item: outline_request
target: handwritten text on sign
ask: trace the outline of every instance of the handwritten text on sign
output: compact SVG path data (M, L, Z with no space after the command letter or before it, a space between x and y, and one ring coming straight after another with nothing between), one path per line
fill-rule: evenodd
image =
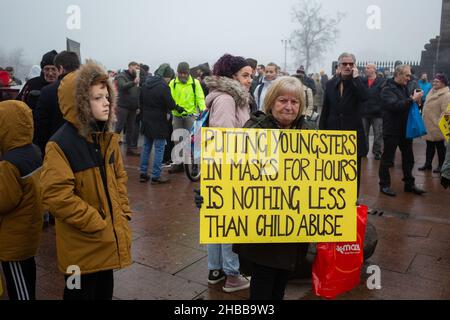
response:
M202 128L201 193L204 199L200 220L200 243L257 243L330 242L356 241L357 159L357 143L356 132L282 130Z

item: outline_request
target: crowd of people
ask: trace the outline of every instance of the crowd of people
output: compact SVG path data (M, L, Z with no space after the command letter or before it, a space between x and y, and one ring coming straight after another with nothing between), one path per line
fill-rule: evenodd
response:
M224 54L211 69L201 66L194 75L188 62L180 62L175 70L167 63L163 63L151 74L148 66L132 61L123 72L108 71L91 59L82 65L74 52L52 50L43 55L39 74L27 80L16 100L0 101L0 257L10 300L35 299L36 277L35 258L43 225L56 224L56 240L58 269L67 277L70 266L77 265L81 271L81 290L64 290L63 299L112 299L114 283L113 270L126 267L132 263L130 221L132 217L127 191L127 177L120 145L124 144L126 156L140 157L140 182L156 185L171 182L162 174L163 165L168 165L170 175L183 171L183 162L177 157L171 158L172 148L182 141L172 141L173 130L190 130L197 116L206 109L210 112L209 127L356 131L358 139L358 195L361 177L361 162L370 152L369 138L371 127L374 134L372 152L379 165L379 184L382 195L395 196L396 192L391 188L390 169L393 165L397 146L402 154L404 191L420 195L426 192L416 185L412 172L414 164L413 140L406 137L406 126L410 108L415 103L420 107L427 130L426 162L419 170L433 170L432 163L436 149L438 153L438 165L433 172L441 175L441 183L447 189L450 185L450 147L445 151L445 138L437 126L442 116L449 115L450 94L448 78L442 73L435 74L430 84L425 73L418 80L413 78L410 65L397 64L392 78L381 77L374 64L365 65L364 77L356 65L356 56L347 52L339 56L337 70L330 80L324 72L308 75L302 65L292 77L279 69L276 63L258 64L255 59ZM250 299L283 299L290 272L304 260L308 246L304 244L208 244L208 283L216 284L224 280L223 291L233 292L250 288ZM8 85L19 82L8 67ZM195 201L198 207L202 207L203 197L197 194ZM154 157L149 175L149 164L152 148ZM144 143L141 151L138 138L142 133ZM240 264L244 260L246 264L245 277Z

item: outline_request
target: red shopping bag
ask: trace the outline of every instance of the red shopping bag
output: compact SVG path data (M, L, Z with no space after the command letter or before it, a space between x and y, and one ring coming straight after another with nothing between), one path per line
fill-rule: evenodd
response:
M351 290L359 284L360 280L360 273L364 258L363 256L364 250L364 237L367 221L367 215L368 207L363 205L357 206L357 241L349 243L317 243L317 252L312 269L313 289L314 294L329 299L333 299L340 294L344 293Z

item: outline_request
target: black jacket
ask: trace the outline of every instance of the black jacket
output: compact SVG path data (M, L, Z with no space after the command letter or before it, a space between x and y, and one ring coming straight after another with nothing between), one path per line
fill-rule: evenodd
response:
M325 91L327 82L329 81L328 76L325 74L321 76L321 80L320 81L323 91Z
M413 102L412 97L411 99L407 87L397 84L392 78L386 81L386 86L382 89L381 96L383 107L383 136L397 136L406 137L406 126L409 110Z
M367 78L363 80L363 82L367 90L367 100L363 104L363 117L369 117L382 118L382 110L381 91L384 84L386 80L378 76L371 87L369 87Z
M51 136L63 125L65 121L59 107L58 96L58 90L62 77L60 77L57 81L42 88L40 96L34 113L35 123L35 130L34 143L39 146L43 154L45 153L45 147Z
M296 74L292 76L295 77L299 79L302 83L304 85L311 89L313 93L313 95L316 95L317 91L317 89L315 83L313 79L303 74Z
M33 114L39 98L42 88L50 84L50 83L46 81L42 73L39 77L31 78L33 79L28 80L16 98L16 99L24 102L33 110Z
M304 262L309 244L301 243L267 243L265 244L233 244L233 251L238 254L241 261L254 263L261 265L283 270L294 271L298 265ZM274 118L270 115L265 115L263 112L259 111L251 115L250 120L245 124L244 128L251 128L280 129ZM295 123L293 127L298 129L303 128L303 116ZM251 270L245 270L245 272L251 272Z
M328 82L326 88L322 113L320 118L319 127L322 130L357 131L358 147L358 157L364 156L367 152L366 149L365 136L362 121L362 105L367 99L367 91L360 77L344 80L340 77L335 77ZM340 94L339 87L341 82L343 82L344 88L342 98Z
M163 139L170 138L170 124L167 117L175 107L175 103L172 97L170 89L166 82L160 76L155 76L149 77L141 89L140 97L140 101L143 123L143 132L146 137L150 139Z
M138 109L139 99L139 88L134 81L136 77L131 75L129 71L127 70L117 75L116 79L118 90L118 107L125 108L125 109L134 110Z

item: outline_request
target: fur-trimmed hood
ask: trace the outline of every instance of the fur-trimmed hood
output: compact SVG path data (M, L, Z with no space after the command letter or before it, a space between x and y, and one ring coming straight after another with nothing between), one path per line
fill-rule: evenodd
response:
M210 94L206 98L206 104L208 108L219 93L222 92L229 94L235 101L237 107L244 108L248 108L250 101L250 95L248 91L236 80L226 77L210 76L206 77L204 81L206 85L210 90ZM216 95L214 91L217 91Z
M92 114L89 101L89 89L94 79L100 75L107 75L107 73L100 65L89 59L80 69L65 76L61 82L58 91L58 96L60 108L64 118L76 127L80 135L88 139L93 132L98 132L97 123ZM107 80L107 89L109 94L110 108L110 112L109 117L102 132L110 131L112 123L114 120L114 114L116 102L116 94L111 79Z

